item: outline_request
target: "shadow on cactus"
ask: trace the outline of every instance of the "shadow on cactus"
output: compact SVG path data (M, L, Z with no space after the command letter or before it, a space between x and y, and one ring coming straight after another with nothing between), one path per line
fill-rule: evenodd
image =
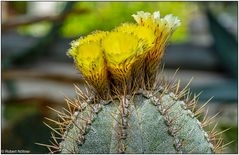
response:
M39 144L47 147L51 153L157 153L213 153L220 152L227 145L223 145L222 139L218 138L220 132L215 131L216 125L209 131L205 131L204 128L212 123L214 117L209 118L205 115L200 123L198 116L203 113L205 104L200 108L196 108L197 99L199 95L192 95L189 90L188 85L182 89L180 87L180 80L167 82L162 74L160 62L169 39L172 34L180 24L180 20L171 14L161 18L159 12L149 13L141 11L132 16L137 23L125 23L109 32L101 31L97 31L89 35L72 42L72 46L68 53L70 57L74 58L76 68L80 71L88 84L84 91L75 85L77 97L73 100L66 97L66 101L68 109L63 108L63 112L50 108L59 115L58 120L46 119L60 126L56 129L45 124L53 130L51 145L43 144Z

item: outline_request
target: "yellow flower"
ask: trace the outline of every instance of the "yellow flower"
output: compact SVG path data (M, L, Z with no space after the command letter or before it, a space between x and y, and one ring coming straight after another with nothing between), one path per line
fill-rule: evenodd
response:
M108 83L106 66L103 54L102 48L100 43L101 39L105 37L107 33L102 31L99 31L94 33L83 38L81 38L71 43L72 47L68 52L68 55L74 58L76 66L89 83L92 84L95 89L102 95L106 93L108 93L107 92L109 88Z
M135 35L140 39L144 40L146 47L144 48L150 48L155 45L154 44L156 37L153 30L151 28L139 25L126 23L116 28L115 27L115 31L123 32L126 33L130 33ZM145 51L144 51L145 53L147 52Z
M155 80L156 74L159 68L160 62L161 59L163 55L168 41L172 34L180 24L181 24L179 19L171 14L164 17L160 17L160 13L159 12L155 12L151 14L147 12L139 11L136 15L132 15L137 23L142 26L150 28L154 33L155 37L156 35L156 40L154 45L149 51L146 57L145 64L145 73L146 83L149 83L151 87L152 86Z
M103 38L107 35L108 32L102 31L96 31L91 34L84 37L82 37L78 39L71 42L71 48L68 52L67 54L70 56L75 57L78 55L79 55L79 50L76 49L80 46L79 45L86 43L92 42L96 42L100 43L100 42L102 39Z
M77 49L77 50L79 53L75 58L76 63L78 68L83 72L85 76L90 76L88 75L93 74L92 71L96 72L100 72L103 68L104 70L104 63L103 54L99 43L95 42L90 42L88 43L80 44Z
M137 88L138 87L143 83L138 81L142 81L145 77L145 61L148 55L148 52L155 46L156 40L156 36L153 30L148 26L144 26L136 24L131 24L125 23L127 24L123 24L115 29L115 31L118 31L136 35L136 36L144 42L144 49L140 55L138 56L138 60L132 66L132 85L133 89Z
M102 46L104 50L105 56L107 63L108 68L111 74L114 81L115 86L120 89L124 89L123 85L127 85L128 89L130 89L130 85L132 78L131 74L132 70L132 66L139 60L139 56L143 53L144 49L144 42L135 35L134 34L126 33L118 31L113 31L108 34L102 41Z
M110 89L109 84L115 88L121 93L126 90L128 93L137 87L132 86L136 84L141 87L140 83L145 82L150 84L149 87L153 83L162 57L168 40L172 34L180 24L178 18L171 15L166 15L163 19L158 11L151 14L147 12L140 11L136 15L132 15L138 24L132 24L126 23L121 25L110 32L97 31L85 37L83 37L71 43L72 48L68 51L68 55L74 58L76 66L89 83L92 85L103 98L107 96L109 92L115 91Z

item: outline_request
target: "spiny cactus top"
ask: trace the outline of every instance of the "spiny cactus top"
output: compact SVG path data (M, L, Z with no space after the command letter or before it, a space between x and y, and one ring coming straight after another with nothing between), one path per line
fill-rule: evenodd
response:
M201 123L197 118L202 111L204 106L198 109L196 107L197 95L192 96L187 85L184 89L180 90L180 80L172 82L166 82L160 71L160 61L164 53L165 48L169 39L172 34L180 24L180 20L171 14L161 18L159 11L152 14L141 11L132 16L137 23L125 23L108 32L102 31L97 31L89 35L72 42L72 46L68 53L68 55L74 58L76 67L82 74L89 84L85 92L76 86L77 97L73 100L66 97L66 101L68 109L63 108L63 111L58 111L51 108L59 117L57 121L48 118L46 119L59 125L58 129L54 129L48 125L59 137L51 136L56 144L50 145L45 145L54 153L53 149L62 153L213 153L223 148L222 143L222 139L215 137L220 134L214 130L216 126L210 131L206 132L203 128L211 123L212 119L205 116Z

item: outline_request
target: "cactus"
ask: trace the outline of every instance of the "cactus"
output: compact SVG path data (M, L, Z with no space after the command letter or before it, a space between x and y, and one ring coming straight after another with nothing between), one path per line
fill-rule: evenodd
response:
M203 118L202 122L198 121L198 117L203 111L205 104L200 108L196 108L196 103L199 95L192 96L187 85L184 89L180 89L180 80L176 81L167 82L163 75L163 69L160 69L160 61L162 57L169 38L180 24L180 20L172 15L160 16L159 11L152 14L141 11L133 16L137 24L127 23L123 24L109 32L97 31L85 37L80 38L72 43L72 48L68 51L68 55L74 58L76 67L83 75L87 83L85 91L75 85L77 97L73 100L66 97L66 101L68 109L63 108L63 112L52 109L60 118L56 121L49 118L46 119L57 124L59 128L55 129L46 124L49 127L54 131L52 145L43 144L53 153L57 152L64 153L213 153L217 152L223 148L221 139L215 138L220 134L215 131L216 126L207 132L203 129L210 124L213 118Z

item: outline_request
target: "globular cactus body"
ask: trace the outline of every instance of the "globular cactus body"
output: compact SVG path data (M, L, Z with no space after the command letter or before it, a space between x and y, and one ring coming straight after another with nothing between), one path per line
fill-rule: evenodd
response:
M109 103L88 105L80 112L75 115L73 121L65 133L64 141L60 143L61 152L64 153L140 153L213 153L213 146L210 141L206 132L202 129L201 124L183 101L178 100L173 93L162 95L162 92L157 93L144 91L144 93L138 93L130 98L123 96L118 100L113 100ZM86 121L90 121L87 125Z

